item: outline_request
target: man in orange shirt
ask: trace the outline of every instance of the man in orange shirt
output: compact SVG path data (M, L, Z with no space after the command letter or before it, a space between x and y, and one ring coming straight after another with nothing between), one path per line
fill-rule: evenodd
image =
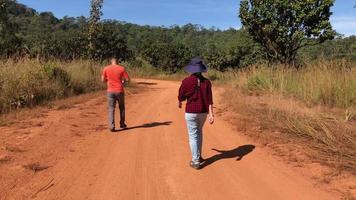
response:
M117 64L117 59L112 57L111 61L111 65L106 66L103 71L101 79L102 81L107 83L107 92L109 111L108 120L109 118L109 127L111 132L115 132L115 113L116 101L119 105L120 115L120 128L126 128L127 126L125 123L125 111L124 88L124 84L129 81L129 77L127 72L126 72L124 67Z

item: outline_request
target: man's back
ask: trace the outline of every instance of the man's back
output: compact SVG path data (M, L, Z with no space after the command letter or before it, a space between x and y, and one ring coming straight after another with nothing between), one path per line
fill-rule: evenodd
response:
M122 81L123 78L127 80L129 79L127 72L126 73L125 68L119 65L108 65L110 66L106 66L103 71L103 76L107 82L107 91L110 92L116 92L121 93L119 92L124 92L124 89Z

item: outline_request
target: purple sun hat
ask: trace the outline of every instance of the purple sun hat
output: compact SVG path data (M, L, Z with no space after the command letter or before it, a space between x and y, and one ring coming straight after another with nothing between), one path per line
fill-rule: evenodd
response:
M204 64L202 59L197 57L195 58L193 58L185 68L186 71L190 73L196 73L203 72L207 72L208 69L207 65Z

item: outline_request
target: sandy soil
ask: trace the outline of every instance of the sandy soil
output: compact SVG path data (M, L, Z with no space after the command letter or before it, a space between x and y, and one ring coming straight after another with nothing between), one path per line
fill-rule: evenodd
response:
M186 200L233 199L256 199L291 200L340 199L339 193L332 191L328 191L306 175L290 167L234 130L231 125L218 116L214 125L205 125L203 154L207 161L203 169L198 171L189 167L190 153L184 118L184 111L177 108L176 96L179 82L148 80L140 80L137 84L148 89L138 93L128 95L126 99L128 129L113 133L109 132L106 125L107 113L106 99L104 94L68 108L41 111L36 117L0 128L0 199L50 199L79 200L83 199L106 200L151 199L155 200L182 199ZM215 105L219 110L219 95L221 91L218 88L215 92Z

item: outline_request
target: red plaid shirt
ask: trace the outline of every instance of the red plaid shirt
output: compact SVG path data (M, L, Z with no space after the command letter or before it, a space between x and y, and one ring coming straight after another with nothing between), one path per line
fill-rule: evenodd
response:
M181 102L187 100L186 107L186 113L208 113L209 111L209 105L213 105L212 86L211 82L207 79L202 80L200 83L200 87L198 87L198 79L195 75L191 75L183 80L181 85L179 89L178 100Z

